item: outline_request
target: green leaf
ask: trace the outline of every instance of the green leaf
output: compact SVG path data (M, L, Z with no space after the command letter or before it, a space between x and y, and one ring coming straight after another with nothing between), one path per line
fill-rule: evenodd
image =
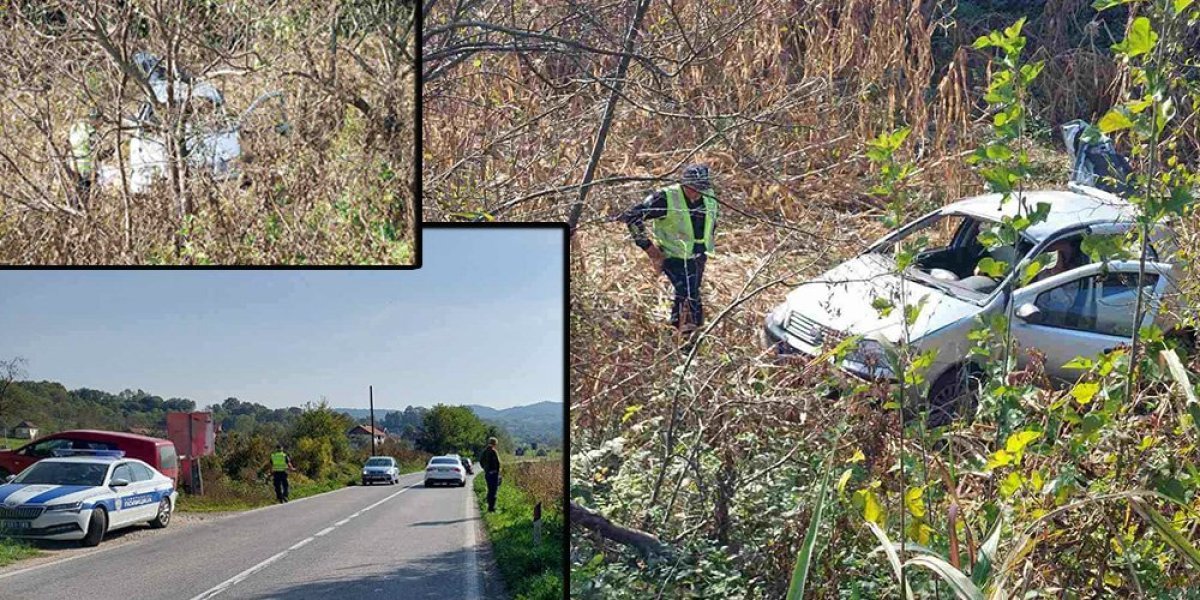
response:
M1133 126L1133 122L1122 112L1118 109L1114 108L1104 115L1098 123L1098 127L1103 133L1107 134L1127 129Z
M978 585L983 585L987 580L990 574L993 565L996 559L1003 522L1003 517L999 515L994 523L991 531L980 548L979 557L972 571L972 581Z
M924 517L926 513L925 506L922 496L924 488L920 487L908 489L905 493L905 505L911 515L919 519Z
M1001 449L992 454L989 458L985 466L985 470L991 470L1011 464L1014 460L1014 456L1005 450Z
M810 565L815 555L814 550L826 500L826 487L831 469L830 457L827 457L823 475L818 490L813 514L794 567L786 600L803 600Z
M1072 388L1070 394L1080 405L1085 405L1092 401L1100 389L1099 383L1080 383Z
M1176 15L1180 15L1184 13L1191 4L1193 4L1194 0L1174 0L1173 7Z
M1009 266L1006 262L996 260L990 257L986 257L980 260L977 269L982 274L997 280L1002 279L1008 270Z
M872 491L868 488L863 489L855 492L855 496L861 501L864 519L870 523L881 526L885 525L885 513L878 499Z
M1016 493L1022 485L1023 479L1016 471L1010 472L1008 476L1000 482L999 490L1002 497L1007 498Z
M1195 567L1200 567L1200 552L1179 531L1175 526L1153 507L1140 498L1132 498L1130 502L1133 509L1163 537L1164 541Z
M1096 0L1093 4L1093 8L1098 11L1102 11L1119 5L1135 2L1140 0Z
M1042 433L1038 431L1027 430L1015 433L1009 436L1006 441L1006 451L1015 455L1020 453L1031 443L1035 440L1041 437Z
M1152 52L1159 35L1153 31L1149 18L1143 16L1135 19L1126 38L1120 43L1113 45L1114 50L1131 58Z
M893 574L898 583L903 589L903 598L913 598L912 592L907 581L903 576L903 568L894 546L884 531L874 523L868 521L867 526L881 543L881 548L887 557L890 564L892 566Z
M981 590L962 572L941 558L929 555L918 555L906 561L905 565L922 567L931 571L943 579L953 590L958 600L982 600L984 596Z

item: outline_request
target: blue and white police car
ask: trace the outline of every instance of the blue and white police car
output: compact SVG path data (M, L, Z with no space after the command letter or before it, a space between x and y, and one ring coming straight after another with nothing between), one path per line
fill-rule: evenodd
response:
M0 536L63 540L79 540L83 546L97 546L108 531L146 522L155 528L163 528L169 524L177 497L173 481L140 460L125 458L121 451L56 451L56 457L44 459L32 465L0 487Z

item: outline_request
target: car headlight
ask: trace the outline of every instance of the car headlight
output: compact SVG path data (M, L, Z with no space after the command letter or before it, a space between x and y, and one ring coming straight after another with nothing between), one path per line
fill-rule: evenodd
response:
M884 345L878 341L869 339L861 339L847 355L843 363L847 369L859 375L871 378L891 378L893 375L887 351Z
M363 475L368 475L369 473L369 471L365 469L362 472Z
M50 505L45 508L45 512L77 512L81 510L82 502L76 502L72 503L69 503Z

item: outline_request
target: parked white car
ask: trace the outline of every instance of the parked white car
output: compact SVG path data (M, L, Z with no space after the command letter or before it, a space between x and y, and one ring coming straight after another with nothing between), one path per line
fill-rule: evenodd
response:
M80 456L48 458L35 463L0 487L0 534L15 537L61 540L79 540L83 546L97 546L108 531L146 522L156 528L166 527L171 520L177 497L173 481L141 460L125 459L121 451L78 451Z
M438 456L431 458L426 467L424 483L425 487L430 487L435 484L442 483L460 486L465 486L466 478L465 470L456 454L446 456Z
M363 485L371 485L377 482L384 482L390 485L393 485L399 482L400 474L398 466L394 458L389 456L373 456L368 459L364 465L361 478Z
M839 367L862 378L893 378L885 350L903 341L903 307L925 303L908 334L915 351L937 350L936 359L928 372L930 424L944 424L975 398L971 375L979 371L967 356L972 343L967 337L979 316L1015 308L1012 335L1020 348L1035 348L1045 354L1048 375L1070 381L1079 375L1063 366L1077 356L1094 357L1131 341L1139 266L1138 259L1093 263L1080 246L1085 236L1124 236L1135 225L1135 207L1119 197L1094 188L1072 184L1069 191L1027 191L1024 199L1031 208L1044 201L1051 209L1045 221L1028 228L1016 246L1002 247L989 254L1016 267L1000 280L976 273L977 264L988 255L977 236L989 224L1016 215L1018 202L1014 196L1003 207L998 193L958 201L924 216L872 244L866 251L795 289L765 317L765 342L779 350L820 356L851 335L863 337ZM1157 321L1168 332L1177 322L1171 301L1178 297L1177 275L1168 261L1174 252L1170 230L1160 226L1153 234L1145 281L1148 301L1144 325ZM1008 292L1009 279L1045 252L1057 256L1057 263L1028 284ZM927 235L929 244L913 266L898 274L894 257L899 244ZM897 308L884 317L872 303L877 298L887 299ZM1027 363L1029 353L1018 351L1018 362Z

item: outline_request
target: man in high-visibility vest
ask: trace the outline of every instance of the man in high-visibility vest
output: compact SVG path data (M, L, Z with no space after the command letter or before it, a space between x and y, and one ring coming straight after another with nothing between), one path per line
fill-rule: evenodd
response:
M276 451L271 454L271 466L273 477L274 488L277 499L279 503L288 502L289 496L289 491L288 472L295 469L289 455L285 452L282 444L279 444Z
M86 120L79 120L71 126L69 133L69 140L71 152L71 165L75 172L78 193L81 199L85 199L90 191L96 174L95 155L97 136L96 126L100 120L100 112L93 108L89 113Z
M675 295L671 312L670 324L687 335L703 324L703 308L699 291L707 257L713 253L718 204L711 182L708 167L702 164L692 164L684 169L680 183L666 187L650 195L621 215L620 220L626 223L635 243L647 253L656 269L664 273L674 288ZM645 220L652 220L654 242L647 238Z

